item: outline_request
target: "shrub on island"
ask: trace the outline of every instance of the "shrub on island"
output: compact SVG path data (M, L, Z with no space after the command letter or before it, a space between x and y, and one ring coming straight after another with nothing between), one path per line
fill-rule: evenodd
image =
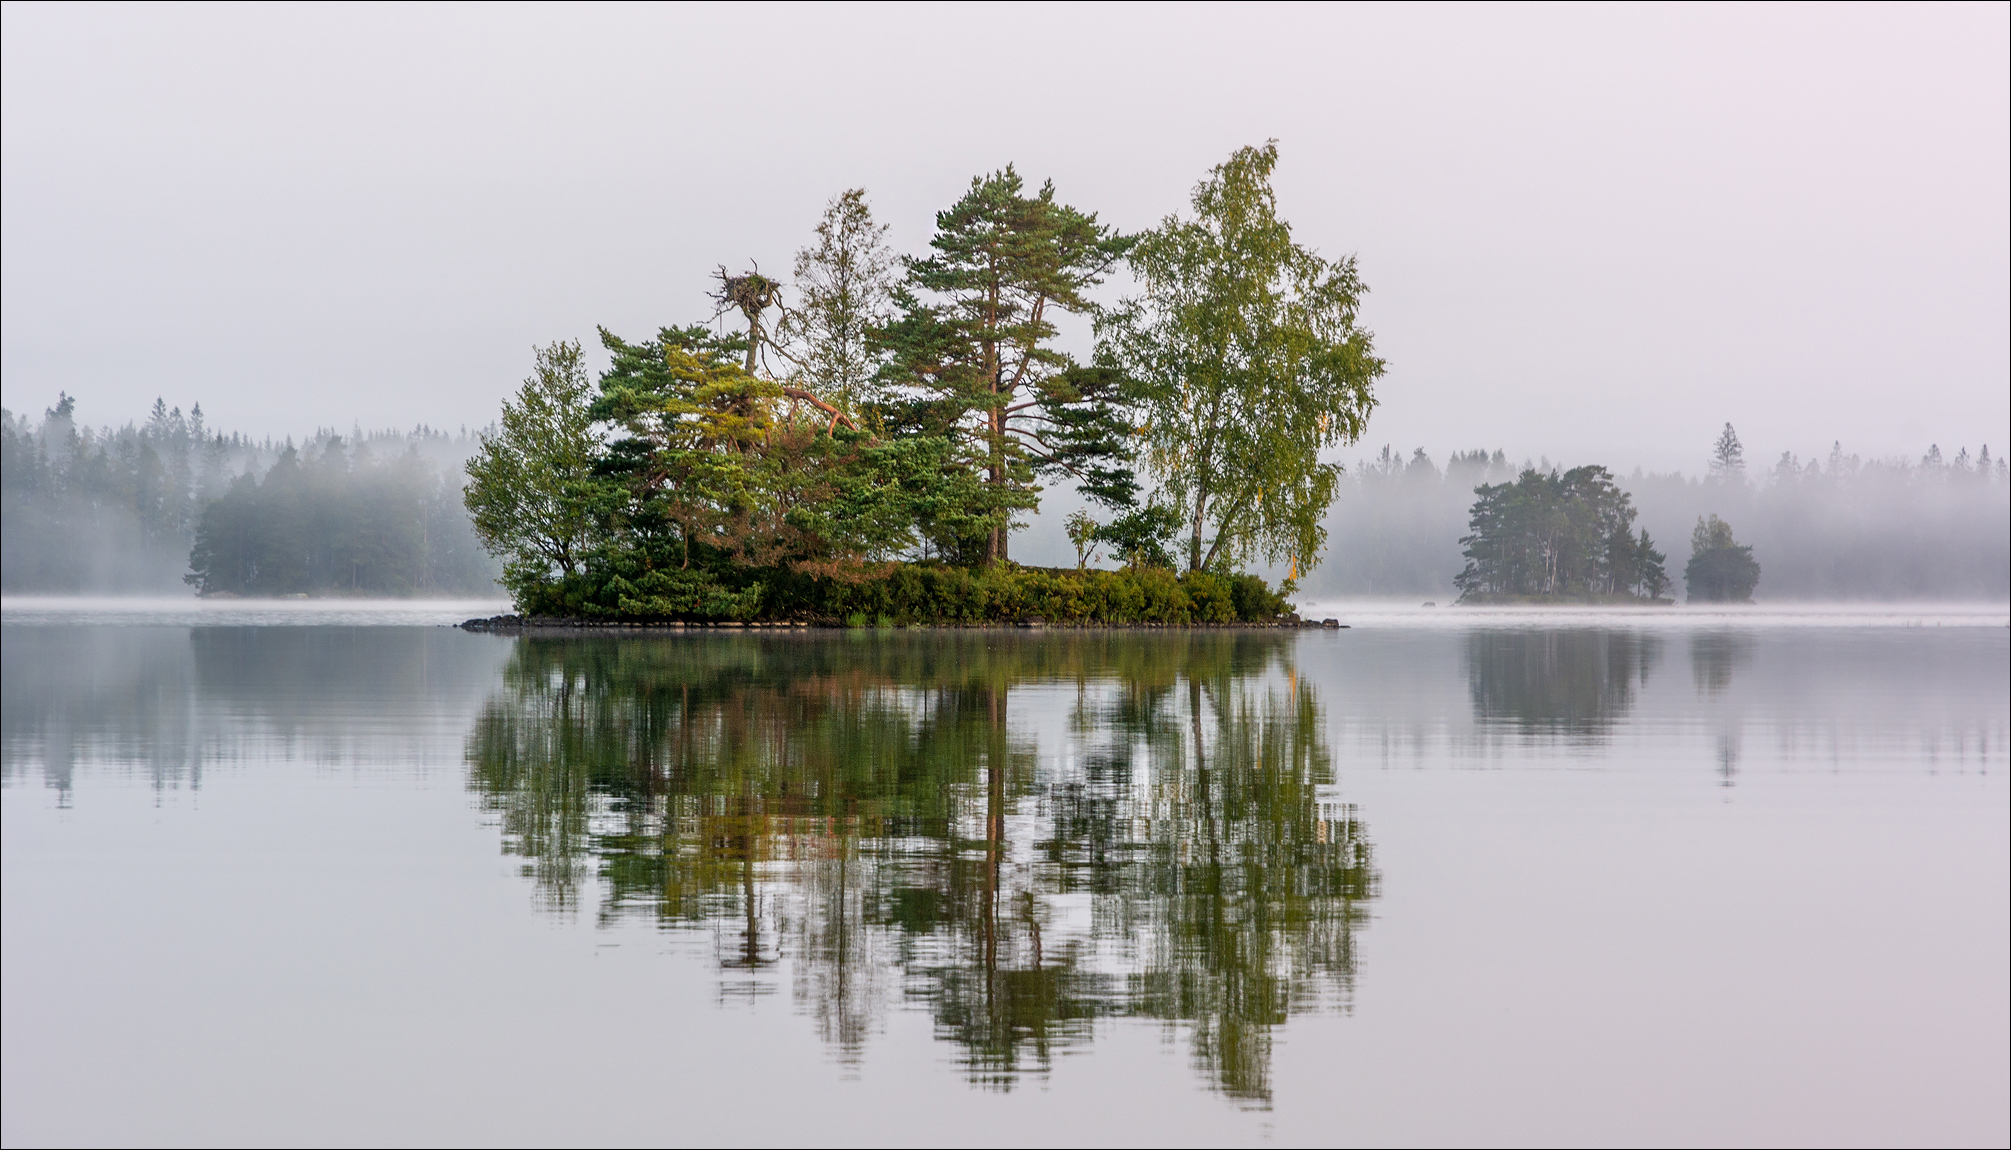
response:
M1284 596L1255 574L1177 573L1163 568L1061 569L1002 564L980 569L926 562L888 564L848 579L781 569L725 571L717 574L672 570L595 581L585 575L546 584L519 606L526 615L600 622L640 623L794 621L840 624L984 626L1038 620L1059 625L1180 626L1271 623L1290 612Z

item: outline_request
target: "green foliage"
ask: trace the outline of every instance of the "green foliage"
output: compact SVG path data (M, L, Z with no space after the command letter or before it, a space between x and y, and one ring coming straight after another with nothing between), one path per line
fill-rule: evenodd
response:
M1100 544L1098 536L1099 526L1094 519L1084 511L1078 510L1070 514L1064 522L1066 533L1077 552L1077 564L1079 569L1084 569L1097 554Z
M1250 573L1238 573L1229 577L1229 582L1233 614L1236 619L1249 621L1270 619L1289 614L1290 606L1286 599L1288 591L1274 590L1260 577Z
M1750 602L1762 570L1752 554L1752 547L1737 544L1730 526L1713 513L1707 519L1699 517L1692 536L1692 553L1684 572L1687 597L1692 601L1719 602Z
M1179 515L1172 509L1156 502L1123 513L1111 522L1096 528L1096 537L1112 545L1117 558L1128 567L1149 567L1170 568L1175 565L1170 548L1172 540L1180 528Z
M1168 545L1180 526L1177 515L1169 508L1156 504L1130 508L1107 524L1101 524L1085 512L1073 512L1066 522L1068 536L1078 549L1078 566L1085 566L1103 545L1110 544L1117 559L1128 568L1145 567L1171 568L1175 565Z
M548 348L476 464L468 502L486 539L507 561L518 608L534 614L642 620L848 619L979 623L1038 617L1066 621L1201 623L1269 619L1282 609L1275 594L1228 577L1246 547L1221 544L1185 577L1174 577L1168 546L1180 514L1162 499L1141 500L1133 464L1141 384L1111 363L1082 366L1053 346L1059 313L1094 314L1088 294L1133 242L1057 199L1050 183L1031 195L1011 167L973 181L967 195L938 215L929 258L905 260L906 281L886 297L888 258L860 191L847 192L828 206L816 246L799 253L802 306L784 306L784 285L754 273L718 276L719 319L734 308L748 320L744 333L717 334L702 326L663 329L643 342L600 333L611 362L591 396L575 344ZM1062 477L1113 514L1107 524L1083 516L1070 524L1082 571L1038 574L1011 565L1005 548L1015 513L1036 507L1039 479ZM1308 313L1296 296L1285 310L1315 336L1332 335L1338 288L1317 258L1291 249L1299 295L1327 293ZM1087 571L1089 557L1100 544L1111 544L1125 572ZM786 381L765 374L769 350L791 363ZM1284 339L1292 354L1333 355L1295 335ZM763 313L783 307L773 340L764 334ZM1260 491L1255 516L1276 502ZM1251 446L1275 452L1275 437Z
M560 342L536 351L534 373L524 381L514 401L505 401L497 435L484 435L481 448L465 465L470 480L464 498L478 537L504 564L504 584L515 594L527 594L555 577L562 580L577 576L594 539L590 476L603 440L590 411L592 392L578 342Z
M783 572L764 572L761 613L763 617L825 620L883 617L899 624L1001 625L1035 619L1059 625L1185 625L1269 622L1289 610L1283 599L1258 577L1146 568L1120 570L1031 568L1008 564L971 568L926 563L896 565L872 578L841 580Z
M1468 563L1454 581L1466 602L1492 598L1657 599L1666 585L1662 554L1654 549L1645 530L1637 538L1630 528L1635 515L1628 494L1615 487L1608 469L1594 464L1559 474L1525 470L1516 482L1478 486L1471 514L1471 534L1461 539Z
M1314 687L1291 673L1289 641L1264 633L944 635L878 632L826 635L524 639L466 738L469 782L549 908L576 910L590 885L604 922L627 916L715 940L718 966L739 972L790 955L798 1004L845 1058L855 1058L896 1000L923 1006L972 1079L1003 1086L1049 1063L1058 1044L1093 1041L1095 1018L1155 1019L1190 1035L1195 1069L1214 1090L1257 1103L1269 1098L1272 1034L1296 1013L1345 1004L1355 972L1354 936L1379 888L1366 827L1323 789L1335 779L1328 720ZM1021 686L1077 685L1070 727L1078 764L1057 777L1025 729ZM863 631L877 617L861 609L850 620ZM1094 915L1068 914L1089 897Z
M599 513L606 547L644 554L649 566L786 567L838 576L922 547L960 556L1005 519L994 495L961 461L947 436L919 434L882 438L829 422L818 409L805 410L786 386L750 373L733 360L735 343L694 328L661 330L656 340L632 344L603 331L602 340L614 358L591 412L623 429L597 467Z
M817 244L797 251L793 268L799 303L785 310L777 332L780 343L795 370L795 380L851 413L879 397L875 379L882 361L870 342L870 332L890 319L896 259L885 243L886 225L875 224L863 189L851 189L832 199L817 227Z
M1147 459L1164 481L1163 500L1187 529L1187 567L1196 571L1260 557L1308 570L1318 562L1326 532L1319 522L1334 496L1340 465L1320 461L1320 451L1355 441L1375 404L1372 387L1385 368L1356 319L1363 286L1351 257L1331 262L1293 241L1289 225L1278 216L1270 179L1278 154L1275 143L1239 150L1194 190L1192 222L1172 217L1138 239L1128 261L1144 292L1098 321L1099 361L1141 382L1146 410Z
M876 346L889 356L879 380L899 398L889 398L885 417L890 423L950 437L968 464L982 470L1003 514L1035 507L1038 476L1067 476L1088 482L1094 497L1128 499L1126 380L1116 373L1082 369L1053 345L1056 313L1091 314L1096 309L1085 295L1132 243L1088 214L1057 202L1051 182L1030 197L1011 166L974 180L964 198L937 215L930 257L906 261L907 279L893 297L900 316L875 332ZM987 534L985 559L1006 559L1009 522L1002 518Z

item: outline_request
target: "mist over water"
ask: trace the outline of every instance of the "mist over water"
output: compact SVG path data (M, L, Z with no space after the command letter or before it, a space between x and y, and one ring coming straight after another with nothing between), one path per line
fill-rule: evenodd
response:
M289 449L299 461L308 503L243 502L247 513L290 517L303 555L301 585L319 594L488 595L498 568L477 546L459 497L463 464L479 441L469 432L317 432L295 445L219 433L163 404L146 423L93 429L66 412L6 417L0 585L10 594L182 594L203 513L248 478L266 479ZM1838 447L1819 461L1785 454L1768 469L1716 475L1634 472L1615 477L1676 575L1678 598L1691 528L1700 517L1724 517L1762 566L1759 601L2000 601L2011 597L2011 478L2000 455L1981 445L1945 454L1937 446L1916 459L1865 460ZM1442 464L1419 447L1407 458L1385 446L1377 456L1351 463L1325 522L1329 540L1323 561L1299 582L1304 601L1388 596L1451 602L1476 485L1512 482L1521 471L1566 466L1481 450L1452 452ZM1015 538L1014 551L1025 563L1069 567L1077 561L1061 522L1083 503L1066 487L1052 488Z
M1763 569L1755 597L1762 602L1880 600L1999 601L2011 596L2011 488L2002 459L1961 448L1951 459L1936 448L1919 460L1866 461L1837 449L1825 460L1804 463L1789 454L1760 474L1686 476L1679 472L1618 474L1615 483L1632 498L1637 528L1647 530L1666 555L1679 601L1693 524L1714 514L1728 521ZM1543 471L1603 460L1514 462L1504 452L1453 452L1442 467L1420 448L1407 459L1385 447L1378 457L1355 463L1326 522L1329 535L1326 562L1301 583L1303 597L1416 596L1446 603L1458 597L1452 579L1466 563L1461 553L1476 485L1510 482L1531 466Z
M792 6L139 6L0 3L0 1145L2011 1145L2011 77L2011 5L1158 7Z
M37 420L0 408L0 586L10 593L188 595L192 568L201 567L194 584L206 594L310 593L366 596L493 593L499 566L480 549L462 503L463 464L480 443L477 435L418 427L409 432L318 429L300 440L257 439L207 426L199 403L186 414L158 399L145 422L95 427L78 419L74 400L66 396Z

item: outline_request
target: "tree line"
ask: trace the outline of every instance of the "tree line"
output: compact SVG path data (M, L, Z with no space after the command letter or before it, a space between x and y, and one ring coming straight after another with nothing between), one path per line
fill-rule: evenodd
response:
M1629 496L1635 528L1658 540L1695 540L1697 523L1737 525L1738 546L1763 565L1768 599L2003 598L2011 594L2011 474L1991 449L1928 450L1914 458L1866 459L1835 445L1822 457L1806 460L1786 452L1769 468L1748 467L1735 430L1708 447L1695 474L1635 471L1611 480ZM1355 461L1344 478L1325 524L1331 540L1326 566L1301 589L1315 597L1396 596L1439 599L1462 592L1453 579L1464 571L1477 487L1514 482L1527 470L1561 478L1567 469L1548 460L1513 461L1503 450L1461 450L1437 461L1419 448L1406 457L1385 446L1377 456ZM1688 564L1680 557L1669 571L1672 587L1683 582Z
M196 404L185 414L158 399L146 422L94 428L77 420L75 398L63 394L38 422L0 412L0 524L5 533L0 583L8 592L173 592L191 584L204 594L275 595L329 593L389 595L494 593L495 564L481 551L461 503L460 462L477 440L422 427L408 433L359 431L346 438L326 428L299 445L213 430Z
M1241 148L1194 189L1191 214L1129 236L1059 199L1051 182L1031 189L1011 166L974 179L961 199L938 213L926 255L896 256L859 189L833 198L787 285L760 272L716 270L713 319L635 339L599 331L611 365L590 381L578 342L550 344L469 466L468 508L521 610L541 615L728 620L787 614L835 615L862 584L914 589L889 607L895 616L996 618L1029 605L998 589L1013 570L1011 541L1050 483L1072 483L1090 506L1069 524L1081 570L1035 587L1036 601L1146 602L1150 592L1087 571L1098 553L1124 564L1123 580L1170 578L1169 618L1180 622L1220 596L1265 619L1284 609L1276 594L1255 595L1243 567L1259 560L1287 567L1286 588L1324 552L1323 518L1342 471L1321 452L1353 442L1365 427L1383 365L1356 316L1365 288L1351 259L1328 260L1295 241L1270 188L1277 148ZM1096 350L1083 362L1056 346L1057 320L1067 314L1092 321ZM1120 268L1138 285L1136 295L1104 304L1094 291ZM903 566L972 574L888 583ZM940 601L943 587L967 597L957 614ZM1142 617L1118 607L1110 622Z

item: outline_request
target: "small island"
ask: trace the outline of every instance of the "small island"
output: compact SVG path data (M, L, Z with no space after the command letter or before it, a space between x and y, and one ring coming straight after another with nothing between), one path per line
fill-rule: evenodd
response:
M1617 487L1608 468L1592 464L1560 472L1526 468L1515 481L1476 487L1469 534L1461 539L1467 564L1454 579L1464 605L1566 604L1670 606L1665 558L1645 529L1634 532L1635 511L1630 495ZM1762 571L1749 546L1738 544L1728 523L1713 514L1698 520L1692 536L1692 554L1684 572L1686 595L1691 602L1750 603ZM1743 470L1743 450L1729 422L1714 447L1713 476L1735 475Z
M1645 529L1636 534L1631 527L1636 514L1628 494L1617 487L1608 468L1590 464L1559 473L1528 469L1513 482L1479 486L1471 515L1471 534L1461 539L1468 565L1454 580L1464 604L1571 603L1669 605L1664 558Z
M1294 242L1270 188L1276 144L1240 149L1194 189L1193 214L1129 236L1060 201L1051 183L1030 189L1012 167L973 179L966 195L938 214L928 256L896 258L859 189L832 199L788 286L755 270L715 272L712 319L634 340L599 331L610 366L590 381L579 342L549 344L470 464L466 500L477 536L498 560L518 612L478 626L898 625L1301 626L1286 599L1318 560L1341 467L1320 454L1356 441L1366 424L1383 364L1355 317L1363 286L1351 259L1329 260ZM1088 504L1067 519L1077 568L1025 567L1010 557L1011 536L1048 484L1066 483ZM1055 346L1060 315L1090 320L1097 339L1087 363ZM1121 265L1139 291L1115 306L1094 304L1087 293ZM1289 573L1276 589L1247 568L1261 561Z

